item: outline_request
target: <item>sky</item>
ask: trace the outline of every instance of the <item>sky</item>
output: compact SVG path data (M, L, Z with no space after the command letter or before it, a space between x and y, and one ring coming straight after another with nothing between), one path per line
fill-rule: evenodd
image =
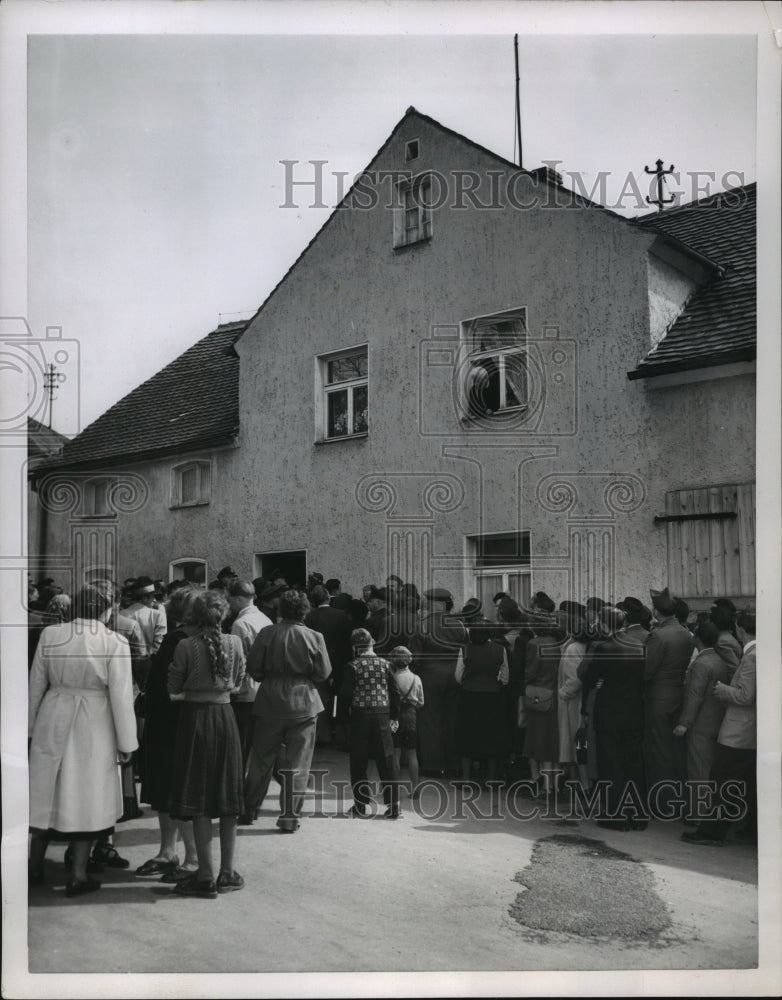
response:
M639 215L632 179L648 194L644 169L660 157L680 170L680 182L669 189L685 202L697 196L691 172L712 172L700 182L710 191L755 179L756 40L752 34L531 34L525 4L511 21L477 21L474 32L424 34L262 33L266 22L255 22L253 34L225 34L234 24L203 34L93 34L30 33L27 42L27 318L35 337L52 325L77 346L60 369L66 377L56 394L52 418L54 429L72 435L222 322L248 317L257 309L330 213L311 206L304 188L297 208L285 208L283 160L295 160L294 178L311 179L310 160L326 160L324 200L332 207L339 198L332 170L352 177L368 163L410 105L508 159L515 159L513 31L520 33L523 165L530 169L553 159L561 172L577 172L589 193L599 172L605 170L608 203L624 215Z

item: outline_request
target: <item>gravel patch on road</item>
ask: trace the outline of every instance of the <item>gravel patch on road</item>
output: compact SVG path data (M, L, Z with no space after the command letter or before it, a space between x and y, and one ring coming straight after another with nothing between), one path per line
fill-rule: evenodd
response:
M537 841L529 865L514 878L526 888L509 908L510 915L520 924L529 929L575 934L582 937L617 938L628 940L651 939L670 927L671 919L664 903L655 890L654 877L642 863L598 840L573 835L556 835Z

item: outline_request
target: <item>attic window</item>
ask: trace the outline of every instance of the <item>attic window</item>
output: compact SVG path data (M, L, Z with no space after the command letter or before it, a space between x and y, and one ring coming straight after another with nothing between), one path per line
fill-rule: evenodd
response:
M419 140L417 139L406 142L405 149L405 160L408 162L418 158L419 154Z
M394 247L399 248L429 239L432 235L432 186L429 174L421 174L408 180L401 181L397 187L397 199L394 215Z
M172 469L171 480L171 508L186 507L209 504L211 497L211 463L207 461L193 461L176 466Z

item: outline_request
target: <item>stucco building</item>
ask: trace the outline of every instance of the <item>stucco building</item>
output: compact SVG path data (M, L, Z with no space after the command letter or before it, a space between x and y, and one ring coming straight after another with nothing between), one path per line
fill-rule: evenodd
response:
M506 590L524 598L542 588L558 599L639 595L666 584L697 607L722 594L744 604L754 602L755 330L754 185L631 222L572 193L551 170L525 171L410 108L346 197L249 322L221 326L67 443L36 487L49 513L41 558L69 568L72 586L96 571L210 580L225 563L249 579L279 567L293 581L316 569L353 592L392 573L423 586L447 586L459 600Z

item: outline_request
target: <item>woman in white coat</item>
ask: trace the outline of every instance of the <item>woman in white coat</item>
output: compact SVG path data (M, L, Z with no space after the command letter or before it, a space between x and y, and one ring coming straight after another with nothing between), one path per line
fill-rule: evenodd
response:
M130 655L128 641L108 629L105 623L112 610L112 595L105 586L87 585L76 598L73 622L44 628L31 669L29 697L30 771L30 828L33 835L30 860L31 880L41 881L43 858L48 840L70 840L72 852L72 875L65 892L70 897L100 889L100 882L87 877L87 864L91 843L102 834L108 834L124 811L119 766L137 747Z
M560 604L558 616L560 627L566 631L568 637L564 643L558 671L558 696L557 700L559 747L559 763L568 771L573 772L577 766L576 743L576 734L580 725L582 683L578 676L578 668L585 656L587 646L586 625L586 608L576 602L564 601ZM585 765L578 765L579 780L584 787L589 786Z

